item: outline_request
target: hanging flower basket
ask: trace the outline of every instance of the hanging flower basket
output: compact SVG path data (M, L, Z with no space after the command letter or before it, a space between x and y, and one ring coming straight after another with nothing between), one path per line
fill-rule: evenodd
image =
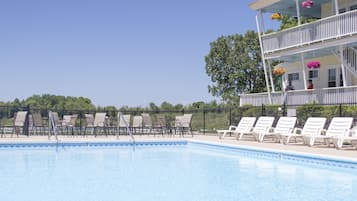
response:
M302 7L307 8L311 8L314 4L315 3L311 0L307 0L302 2Z
M271 15L271 19L274 20L280 20L281 18L281 14L279 13L274 13Z
M307 63L307 68L312 69L313 68L318 69L316 68L320 68L320 62L318 61L312 61Z
M277 67L279 68L276 68L273 70L273 74L276 75L281 75L285 74L286 70L286 69L282 67Z

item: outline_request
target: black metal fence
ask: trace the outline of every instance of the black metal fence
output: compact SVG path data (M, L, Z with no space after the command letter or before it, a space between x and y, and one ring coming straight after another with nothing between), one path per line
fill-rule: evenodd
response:
M164 118L168 127L174 127L176 117L185 114L192 114L192 120L190 126L194 134L215 134L215 130L227 128L230 125L236 125L243 116L252 116L256 117L263 116L274 116L276 120L273 125L278 121L279 117L284 116L297 116L297 127L302 127L308 117L325 117L328 119L326 125L328 127L330 120L334 117L354 117L355 122L357 119L357 106L341 104L337 105L328 105L308 104L306 105L273 105L251 106L246 106L230 108L211 108L191 110L174 110L170 111L138 109L134 110L125 110L121 111L115 110L106 111L100 110L51 110L57 113L60 121L67 115L76 115L76 119L74 123L71 127L61 127L61 134L66 135L75 135L92 134L87 132L88 124L86 118L86 114L90 114L94 115L99 112L105 112L107 116L106 121L106 127L109 128L105 134L110 135L125 134L125 132L121 133L116 129L118 126L118 112L131 115L130 126L133 122L133 116L139 116L143 113L148 113L152 120L153 127L159 124L159 120ZM16 134L35 135L48 135L49 120L48 115L50 109L42 109L30 107L10 107L0 107L0 135L4 136ZM19 130L15 125L16 113L20 111L28 111L26 121L22 129Z

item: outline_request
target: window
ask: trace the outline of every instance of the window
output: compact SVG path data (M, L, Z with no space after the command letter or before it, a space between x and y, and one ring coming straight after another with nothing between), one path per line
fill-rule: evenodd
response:
M336 69L328 69L328 87L336 87Z
M309 71L309 79L318 78L318 71L316 70L313 70Z
M288 76L288 80L294 81L295 80L299 80L299 73L289 73Z

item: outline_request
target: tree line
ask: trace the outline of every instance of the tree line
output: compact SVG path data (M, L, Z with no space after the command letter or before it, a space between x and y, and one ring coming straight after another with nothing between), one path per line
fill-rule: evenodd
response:
M120 107L112 106L95 106L92 101L88 98L82 97L64 96L47 94L42 95L33 95L23 100L20 100L17 98L12 101L8 102L0 102L0 107L4 108L8 107L13 108L10 110L18 111L28 107L32 109L40 110L45 111L49 110L60 111L118 111L118 110L123 112L128 111L133 111L137 110L144 111L144 110L157 112L164 111L171 111L194 110L198 110L212 108L219 108L228 107L228 105L223 103L217 103L216 101L212 101L207 103L200 101L185 105L179 104L172 104L164 100L159 106L152 102L145 107L134 107L124 106Z

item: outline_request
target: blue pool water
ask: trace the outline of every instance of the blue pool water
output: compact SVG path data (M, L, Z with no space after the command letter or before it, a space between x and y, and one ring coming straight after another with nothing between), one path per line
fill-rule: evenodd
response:
M279 159L250 156L228 149L191 143L180 143L172 145L138 146L134 149L130 146L116 146L44 147L0 148L0 201L154 201L276 201L314 201L357 200L357 170L353 169L326 167L315 164L307 164L291 162Z

